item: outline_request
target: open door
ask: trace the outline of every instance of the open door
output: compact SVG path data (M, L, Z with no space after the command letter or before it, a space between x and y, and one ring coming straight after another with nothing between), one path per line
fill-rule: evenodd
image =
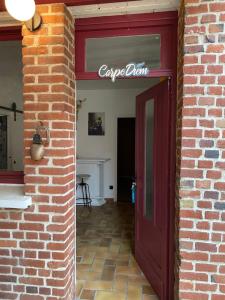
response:
M169 137L170 133L170 81L166 80L137 96L136 103L137 107L136 134L136 176L137 192L135 224L135 256L142 270L157 294L160 300L168 300L172 299L169 293L169 216L169 202L170 195L169 190L169 169L170 141Z

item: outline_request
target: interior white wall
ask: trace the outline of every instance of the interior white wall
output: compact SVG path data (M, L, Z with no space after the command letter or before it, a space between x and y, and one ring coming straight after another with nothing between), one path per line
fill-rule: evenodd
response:
M130 88L135 86L135 82L131 80L127 83L127 82L123 85L119 82L119 88L114 86L108 82L100 84L96 84L96 88L94 90L95 84L92 82L82 83L81 85L77 84L77 100L86 98L87 100L83 102L82 107L79 112L77 126L77 153L79 157L111 158L109 159L111 160L105 163L104 194L105 198L114 198L115 201L117 197L117 119L120 117L135 117L135 107L136 95L140 94L141 92L155 83L155 81L147 81L142 86L138 86L135 88ZM88 112L105 112L105 127L106 129L105 136L88 136ZM113 186L113 190L108 189L111 184Z
M12 103L16 102L18 110L23 110L23 106L22 79L23 81L22 72L22 46L21 41L12 41L2 42L1 40L0 45L0 105L2 106L11 107ZM14 114L11 112L3 110L0 110L0 115L8 115L8 156L12 156L8 160L8 167L12 170L23 170L23 115L17 113L17 122L14 121Z

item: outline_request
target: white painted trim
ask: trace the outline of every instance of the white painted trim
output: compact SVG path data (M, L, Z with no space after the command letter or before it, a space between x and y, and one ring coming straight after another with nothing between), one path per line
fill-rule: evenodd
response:
M18 26L22 24L22 23L18 21L13 18L6 12L0 12L0 27L7 27Z
M77 160L78 163L83 164L95 164L99 165L104 163L110 160L110 158L88 158L78 157Z
M25 209L29 207L32 203L32 197L30 196L25 196L24 193L24 185L6 185L1 184L0 187L0 208L6 208L21 209Z
M105 4L77 6L69 7L69 9L75 18L83 18L96 17L105 16L122 15L126 14L145 13L157 12L168 11L174 11L178 10L179 6L180 0L159 0L161 1L153 0L141 0L139 1L126 1L122 2Z

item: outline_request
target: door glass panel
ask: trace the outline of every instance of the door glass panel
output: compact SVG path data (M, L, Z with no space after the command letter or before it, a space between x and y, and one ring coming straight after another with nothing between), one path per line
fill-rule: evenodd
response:
M86 64L85 69L89 72L97 72L104 63L110 67L116 68L115 67L121 68L125 66L130 63L143 63L150 69L160 68L160 50L161 42L159 34L153 34L149 35L125 36L110 37L98 38L90 38L86 40Z
M154 203L153 194L153 142L154 136L153 138L154 132L154 100L150 99L152 100L150 100L146 102L145 111L145 129L146 127L145 134L145 217L148 219L152 219L153 213L153 207Z

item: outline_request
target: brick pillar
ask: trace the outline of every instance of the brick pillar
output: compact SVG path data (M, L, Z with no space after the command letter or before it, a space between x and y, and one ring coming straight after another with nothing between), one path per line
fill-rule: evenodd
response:
M178 187L177 192L177 203L180 208L178 213L179 241L178 251L180 262L178 266L179 288L178 294L179 299L223 300L225 296L225 182L224 170L225 166L225 118L225 100L224 95L225 73L225 24L225 1L195 0L185 0L185 7L181 5L180 18L180 28L179 33L181 42L179 49L180 64L179 69L178 115L177 132L178 137L177 176Z
M0 251L0 275L0 282L0 299L41 300L75 300L75 214L74 201L75 145L74 140L75 128L74 67L74 31L73 20L65 5L40 5L38 9L42 16L44 24L38 31L31 33L23 28L24 97L25 174L25 186L26 194L32 196L33 205L25 211L17 211L9 210L0 212L1 226L2 231L0 236L6 241ZM32 161L29 154L32 137L40 121L50 129L50 143L46 148L45 158L39 162Z

